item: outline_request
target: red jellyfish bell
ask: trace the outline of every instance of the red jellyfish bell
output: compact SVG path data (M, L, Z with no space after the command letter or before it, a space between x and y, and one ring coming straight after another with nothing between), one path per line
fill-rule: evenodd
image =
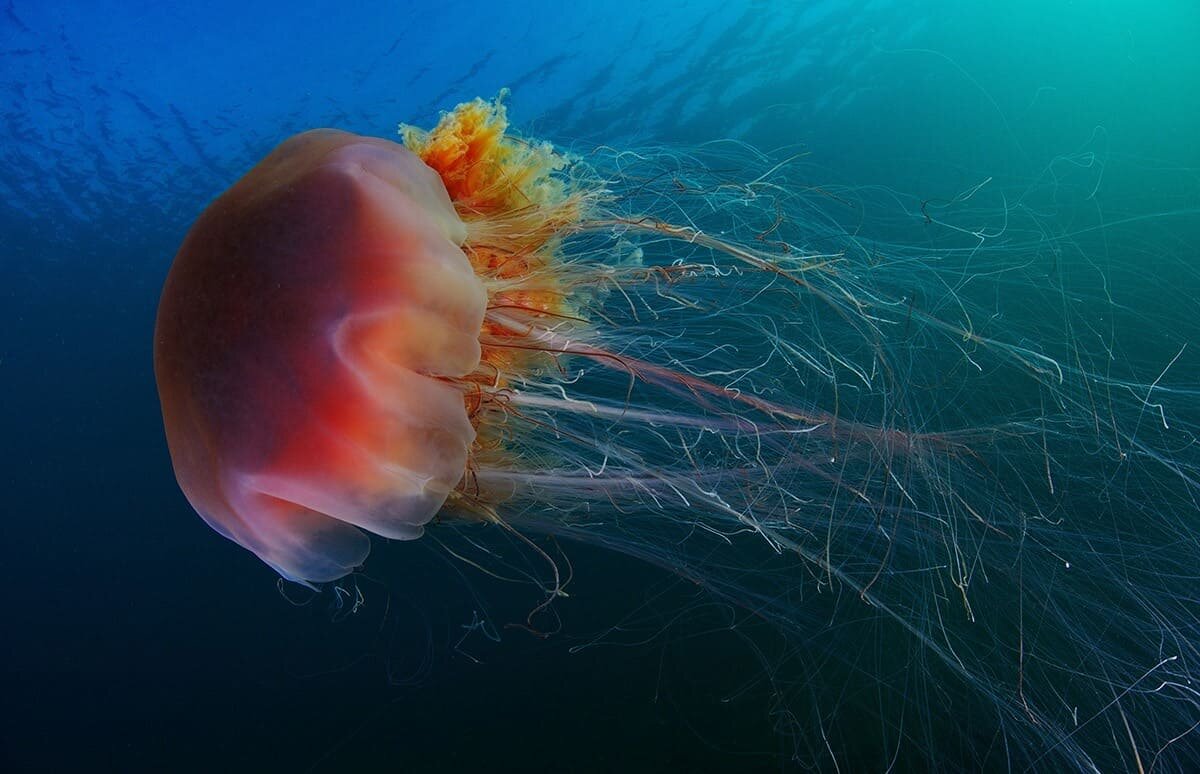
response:
M460 480L475 435L461 392L442 380L470 373L478 366L486 292L459 246L467 235L440 178L413 153L394 143L331 130L316 130L288 139L207 209L189 233L174 262L163 291L155 335L155 367L170 450L177 477L189 501L214 529L249 549L290 580L313 583L340 578L363 562L370 540L357 527L391 538L417 538Z

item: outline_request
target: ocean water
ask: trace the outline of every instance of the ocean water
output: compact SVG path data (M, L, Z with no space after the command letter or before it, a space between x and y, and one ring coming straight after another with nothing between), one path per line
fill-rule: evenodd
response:
M1200 7L1192 2L1000 3L824 2L278 3L6 2L0 12L0 477L4 491L1 764L5 770L211 771L216 770L391 771L1196 770L1200 757L1200 428ZM431 127L442 110L504 90L513 129L587 159L627 151L704 166L709 187L651 201L657 216L719 223L723 184L782 181L813 205L777 212L797 249L847 251L845 278L882 281L902 299L896 380L921 429L990 428L977 460L1027 503L1028 532L1001 529L969 546L972 611L950 601L961 589L895 580L874 603L830 566L739 543L727 553L636 541L532 538L573 575L541 637L521 627L543 596L537 584L492 577L532 561L515 542L465 528L411 543L378 542L363 574L317 593L290 584L199 520L177 487L166 445L153 374L152 339L158 295L176 249L202 209L289 134L321 126L395 139L398 122ZM759 245L777 210L757 203L721 235ZM1028 457L1008 456L1006 422L1055 431L1064 447L1022 438ZM961 326L966 308L994 348L919 327L926 316ZM996 490L944 473L942 493L969 487L984 501ZM1061 373L1031 379L1025 364L1052 357ZM482 571L455 557L474 545L473 557L507 555ZM643 191L628 177L616 187L634 201Z

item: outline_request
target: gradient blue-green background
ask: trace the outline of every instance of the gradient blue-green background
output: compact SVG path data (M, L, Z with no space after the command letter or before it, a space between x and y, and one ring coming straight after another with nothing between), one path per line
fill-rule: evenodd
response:
M678 146L731 137L764 149L802 145L830 183L885 187L916 198L946 198L988 177L1017 186L1063 169L1060 158L1093 160L1087 181L1110 220L1134 219L1109 235L1137 261L1163 252L1192 267L1200 239L1200 6L1193 2L713 2L193 2L6 0L0 14L0 574L7 597L0 623L0 768L7 770L524 770L774 770L789 746L772 732L760 663L711 609L703 623L639 646L567 651L659 594L649 615L698 602L662 572L581 547L569 550L577 574L562 636L545 642L505 629L500 643L464 628L483 607L496 624L522 619L532 593L456 572L429 547L378 550L393 597L367 587L367 608L341 621L321 601L296 608L281 597L269 569L213 533L192 513L175 486L161 432L149 356L154 308L172 253L203 206L287 134L323 125L391 138L399 121L427 125L459 101L511 88L510 115L519 130L572 148ZM1177 270L1171 277L1178 319L1190 319L1196 273Z

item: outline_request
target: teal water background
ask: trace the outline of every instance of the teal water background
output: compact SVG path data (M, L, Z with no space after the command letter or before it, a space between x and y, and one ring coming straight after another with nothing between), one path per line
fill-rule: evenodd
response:
M803 147L819 184L898 192L906 201L945 200L990 178L977 200L982 211L1003 212L1014 192L1036 190L1036 201L1061 203L1055 218L1079 218L1078 243L1123 282L1122 297L1171 323L1171 336L1141 337L1134 314L1123 332L1147 382L1188 342L1168 381L1183 388L1200 384L1200 54L1200 6L1192 2L999 3L831 2L282 3L8 2L0 12L0 467L4 500L2 576L9 594L1 644L4 715L0 754L7 770L193 770L235 769L366 770L774 770L785 766L792 746L773 731L765 689L749 678L763 666L714 611L707 635L658 637L641 646L567 650L629 614L646 594L665 594L656 605L695 606L696 595L658 570L595 549L571 548L578 576L561 639L544 642L510 631L470 628L482 604L497 621L519 618L522 603L445 564L432 547L414 548L388 616L369 593L365 613L344 619L320 605L295 609L280 595L269 570L204 527L176 489L161 432L150 362L151 329L159 289L176 246L203 206L287 134L320 125L391 138L399 121L426 126L459 101L511 88L510 115L519 130L580 152L597 145L687 147L729 137L767 151ZM921 215L900 203L879 215L882 228L919 239Z

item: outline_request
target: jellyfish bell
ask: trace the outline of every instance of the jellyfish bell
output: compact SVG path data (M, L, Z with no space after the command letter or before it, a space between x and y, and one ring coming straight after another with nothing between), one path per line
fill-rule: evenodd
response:
M417 538L461 478L474 433L460 392L441 380L470 373L478 367L485 292L460 247L466 233L438 176L412 153L395 143L331 130L315 130L288 139L207 208L189 232L171 268L162 294L155 335L155 367L170 451L180 485L193 506L214 529L254 552L286 578L313 583L342 577L364 561L370 544L359 528L390 538Z

